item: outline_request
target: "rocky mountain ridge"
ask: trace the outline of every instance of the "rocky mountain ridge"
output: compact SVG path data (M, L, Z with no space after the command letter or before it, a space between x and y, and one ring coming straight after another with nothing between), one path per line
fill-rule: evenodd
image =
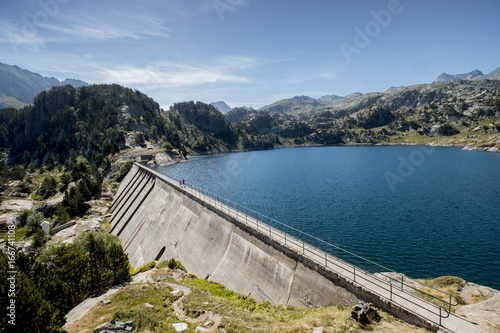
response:
M473 70L473 71L463 74L450 75L446 73L443 73L437 77L434 83L446 82L449 81L470 80L483 76L482 72L478 70Z
M76 88L83 86L88 86L88 83L74 79L66 79L61 82L57 79L53 77L49 78L22 68L1 63L0 64L0 108L12 107L16 108L20 108L27 104L32 104L35 96L42 91L47 90L55 86L71 85Z
M227 105L224 101L216 101L218 102L213 102L209 104L215 107L215 108L223 114L226 114L232 110L232 108Z
M438 83L450 81L471 80L500 80L500 67L487 74L484 74L480 71L476 69L468 73L451 75L444 73L437 77L434 83Z
M448 82L467 81L475 81L500 80L500 67L495 70L485 75L479 70L475 70L465 74L450 75L445 73L441 74L432 84L425 84L408 86L390 87L386 92L374 92L363 94L358 92L352 93L344 97L333 95L324 96L317 99L307 96L297 96L287 99L283 99L266 106L261 107L258 111L296 115L316 112L319 113L330 111L339 116L343 116L357 110L373 106L387 106L392 110L396 110L402 106L415 107L423 105L436 98L440 99L438 84L443 84ZM426 89L429 93L425 96L421 96L420 92L425 92ZM412 96L420 95L418 101L413 100ZM413 93L417 90L418 94Z

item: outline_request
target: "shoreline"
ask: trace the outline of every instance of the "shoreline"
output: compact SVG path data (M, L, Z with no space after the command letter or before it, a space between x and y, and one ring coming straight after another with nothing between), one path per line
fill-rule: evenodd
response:
M294 148L303 148L326 147L359 147L382 146L421 146L444 147L454 147L458 148L460 147L465 151L480 151L491 152L480 147L472 147L469 149L465 149L471 145L456 144L420 143L400 143L381 142L377 143L355 143L333 144L312 144L290 145L282 145L271 148L240 149L233 149L229 150L219 149L215 151L213 150L209 152L199 152L189 153L186 155L186 159L190 156L209 156L218 154L237 153L245 152L264 151L279 149ZM187 160L183 160L172 163L185 162ZM494 152L500 152L500 148L498 150Z

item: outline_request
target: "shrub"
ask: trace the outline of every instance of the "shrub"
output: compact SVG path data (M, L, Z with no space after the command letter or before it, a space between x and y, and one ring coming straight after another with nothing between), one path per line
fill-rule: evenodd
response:
M39 212L28 211L26 221L26 225L29 229L33 229L40 225L44 218L43 214Z
M132 268L130 268L130 275L135 275L149 270L155 267L156 265L156 261L150 261L150 262L142 266L136 270Z
M167 261L165 260L159 263L157 266L158 269L163 269L167 268L172 269L179 269L183 271L187 272L187 271L184 266L179 262L181 261L177 261L173 258L171 258L171 259Z

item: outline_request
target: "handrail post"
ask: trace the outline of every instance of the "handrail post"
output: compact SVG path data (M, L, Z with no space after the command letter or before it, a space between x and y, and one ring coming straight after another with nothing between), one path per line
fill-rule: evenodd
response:
M305 242L303 242L303 255L305 255Z
M392 301L392 284L389 280L390 288L390 301Z
M354 272L353 270L354 276L354 280L353 280L355 283L356 279L355 281L356 275L356 266L352 266L354 267Z
M451 312L451 299L452 295L450 293L449 298L449 310L447 311Z
M441 311L442 307L440 305L439 307L439 324L441 327L442 312L441 314L442 310Z
M329 267L327 265L327 253L325 252L324 251L325 255L325 268Z
M401 289L403 292L404 288L404 283L403 285L404 281L403 283L404 279L404 275L401 275Z

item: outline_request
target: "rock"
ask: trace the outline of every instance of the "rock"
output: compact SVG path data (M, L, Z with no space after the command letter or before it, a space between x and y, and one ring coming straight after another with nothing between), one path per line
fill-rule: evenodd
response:
M173 296L176 297L181 296L182 292L181 290L177 289L169 293Z
M177 332L182 332L188 329L188 327L187 323L176 323L172 324L172 325Z
M213 321L209 320L207 321L202 325L205 327L209 327L213 325Z
M125 322L115 321L114 319L109 322L103 324L94 329L93 333L105 332L108 333L108 332L125 333L132 332L133 328L133 322L131 321Z
M203 327L199 326L197 326L195 330L195 332L202 332L202 333L206 332L210 332L211 331Z
M154 306L148 303L145 303L145 307L149 309L154 309Z
M313 333L323 333L324 329L324 327L317 327L313 328Z
M104 300L102 300L101 303L104 304L108 304L112 301L108 299Z
M471 321L478 323L479 332L500 332L500 319L499 315L500 311L500 294L497 294L491 298L481 302L474 304L464 306L457 310L456 314L460 315L466 318Z
M372 308L372 304L370 303L366 303L360 302L353 307L350 314L352 318L358 322L365 324L367 324L373 321L377 321L378 322L381 318L377 311L376 310Z

